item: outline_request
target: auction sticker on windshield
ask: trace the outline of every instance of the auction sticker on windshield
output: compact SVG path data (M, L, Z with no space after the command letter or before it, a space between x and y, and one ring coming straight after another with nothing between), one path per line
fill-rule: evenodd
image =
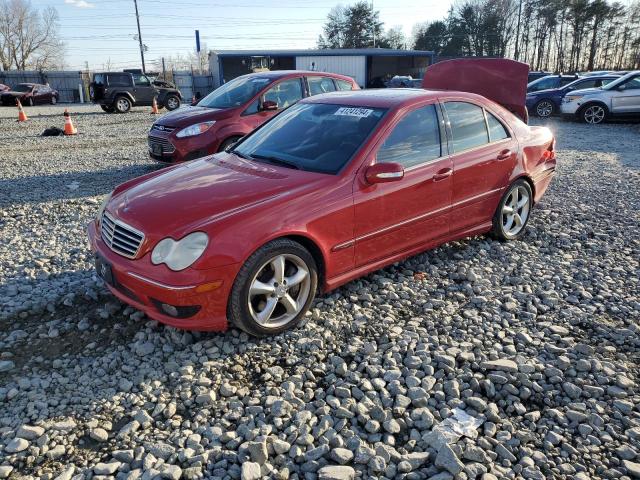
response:
M340 107L335 113L335 115L339 115L359 117L367 117L374 111L371 109L352 107Z

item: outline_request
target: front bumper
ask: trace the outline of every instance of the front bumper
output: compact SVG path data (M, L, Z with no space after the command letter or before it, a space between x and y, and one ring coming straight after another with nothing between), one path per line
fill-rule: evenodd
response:
M232 285L240 265L234 264L207 270L186 269L180 272L172 272L164 266L153 266L148 258L130 260L115 253L106 245L98 234L96 222L92 221L88 226L88 233L90 249L110 265L111 283L105 282L110 291L122 301L142 311L150 318L171 326L184 329L206 331L224 331L229 327L226 316L227 302ZM185 318L177 318L166 313L160 308L163 303L180 309L188 307L199 307L195 313Z
M580 107L584 102L580 100L578 101L567 102L563 101L560 108L562 115L568 116L572 116L576 114Z
M207 156L217 152L220 142L216 135L208 132L193 137L177 138L172 132L153 130L148 133L148 148L149 154L152 159L166 163L176 163L188 161Z

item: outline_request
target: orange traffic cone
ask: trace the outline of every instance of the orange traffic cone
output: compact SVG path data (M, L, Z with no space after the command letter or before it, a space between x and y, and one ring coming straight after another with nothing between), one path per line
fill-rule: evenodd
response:
M156 98L154 95L152 103L152 107L151 114L158 114L159 112L157 104Z
M19 99L17 99L16 102L17 102L17 106L19 111L18 116L18 122L23 122L28 120L28 118L26 114L23 109L23 108Z
M64 115L65 119L64 132L65 135L75 135L77 134L77 130L73 124L68 112L68 111L65 107Z

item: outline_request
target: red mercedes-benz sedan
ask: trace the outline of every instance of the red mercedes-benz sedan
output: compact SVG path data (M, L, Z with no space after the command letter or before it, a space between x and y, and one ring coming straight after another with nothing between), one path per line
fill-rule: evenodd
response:
M346 76L330 73L294 70L295 71L269 71L244 75L231 80L200 100L196 106L183 108L162 116L152 126L148 135L149 154L153 159L168 163L174 163L192 160L224 150L281 111L305 97L341 90L356 90L360 88L354 80Z
M489 232L497 239L512 240L522 236L534 205L542 197L555 171L554 137L546 127L530 127L504 108L477 94L413 89L390 89L353 92L337 92L303 99L244 138L229 151L136 178L116 188L89 227L90 244L96 253L97 270L115 295L163 323L189 329L224 330L230 323L254 335L273 334L296 325L307 311L317 292L330 290L368 272L449 241Z

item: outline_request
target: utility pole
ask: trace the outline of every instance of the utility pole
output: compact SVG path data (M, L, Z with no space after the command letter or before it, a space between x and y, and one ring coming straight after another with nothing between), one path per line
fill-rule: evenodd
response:
M165 63L165 59L166 58L162 57L162 67L163 75L162 79L166 81L166 72Z
M515 61L519 59L519 44L520 34L521 16L522 4L522 0L519 1L518 16L517 26L516 39L514 56Z
M136 17L138 33L138 37L142 64L142 71L145 75L146 73L144 55L144 48L141 36L141 30L140 25L138 8L137 4L137 0L134 0L134 2Z
M376 42L376 29L375 22L372 22L373 38L373 48L375 48ZM371 2L371 8L372 18L373 18L375 10L374 9L374 4L373 0Z

